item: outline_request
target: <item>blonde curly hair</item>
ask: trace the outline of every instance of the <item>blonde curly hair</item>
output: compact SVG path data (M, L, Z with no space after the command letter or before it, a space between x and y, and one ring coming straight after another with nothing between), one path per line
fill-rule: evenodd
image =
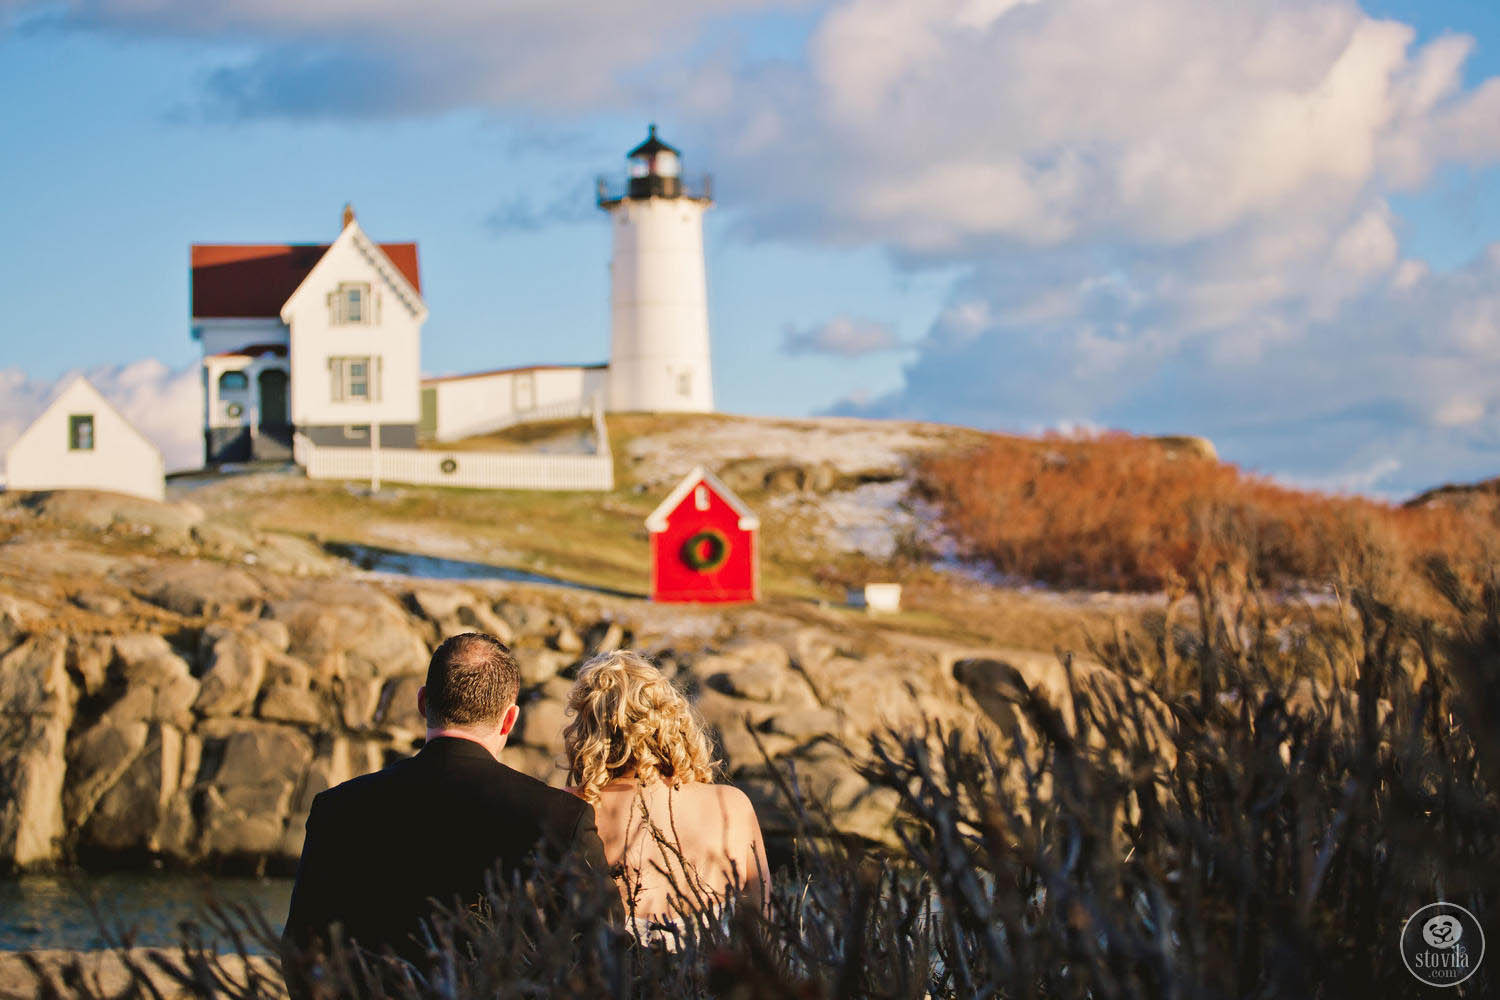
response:
M598 803L601 789L612 780L632 775L644 786L663 780L674 786L695 781L712 782L717 767L702 721L682 693L651 663L635 651L623 650L596 655L582 666L567 701L567 711L573 718L563 733L571 783L585 801Z

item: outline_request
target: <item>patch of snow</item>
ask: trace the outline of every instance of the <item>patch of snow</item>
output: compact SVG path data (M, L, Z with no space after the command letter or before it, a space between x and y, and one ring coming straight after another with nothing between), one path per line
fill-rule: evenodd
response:
M347 543L329 546L330 550L366 572L366 576L377 578L401 578L454 581L495 581L519 583L535 583L587 590L596 589L558 578L506 567L477 562Z
M939 447L944 440L938 428L840 418L822 418L815 422L748 420L696 424L637 438L629 443L626 453L638 480L649 488L676 481L700 463L715 467L750 458L784 460L802 465L826 464L843 474L854 474L870 469L903 467L910 455Z

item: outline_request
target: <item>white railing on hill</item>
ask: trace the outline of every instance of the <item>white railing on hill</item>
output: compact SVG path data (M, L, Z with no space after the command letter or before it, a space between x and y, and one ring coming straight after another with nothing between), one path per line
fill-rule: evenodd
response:
M597 404L591 409L597 445L592 454L521 453L423 449L320 447L299 433L295 442L296 459L310 478L369 480L376 487L381 481L489 489L584 491L608 491L614 488L614 465L602 411Z

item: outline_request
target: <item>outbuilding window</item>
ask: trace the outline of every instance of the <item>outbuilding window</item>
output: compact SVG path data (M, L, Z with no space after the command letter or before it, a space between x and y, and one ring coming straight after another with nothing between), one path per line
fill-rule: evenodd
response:
M376 305L370 284L366 282L343 282L338 285L336 290L329 296L330 310L330 322L334 325L365 325L374 322Z
M94 449L94 418L92 414L75 414L69 416L69 449L79 451L90 451Z
M352 357L331 357L328 362L330 374L331 400L335 402L345 402L364 403L380 400L380 375L381 361L380 357L356 356Z

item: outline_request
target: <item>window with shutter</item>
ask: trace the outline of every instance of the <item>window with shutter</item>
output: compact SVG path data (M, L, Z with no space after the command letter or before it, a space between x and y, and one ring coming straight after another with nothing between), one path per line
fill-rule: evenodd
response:
M379 360L366 356L350 357L333 357L329 359L331 386L331 401L336 402L366 403L379 398Z
M375 312L370 284L366 282L343 282L338 285L336 290L329 296L330 312L330 324L335 325L369 325Z

